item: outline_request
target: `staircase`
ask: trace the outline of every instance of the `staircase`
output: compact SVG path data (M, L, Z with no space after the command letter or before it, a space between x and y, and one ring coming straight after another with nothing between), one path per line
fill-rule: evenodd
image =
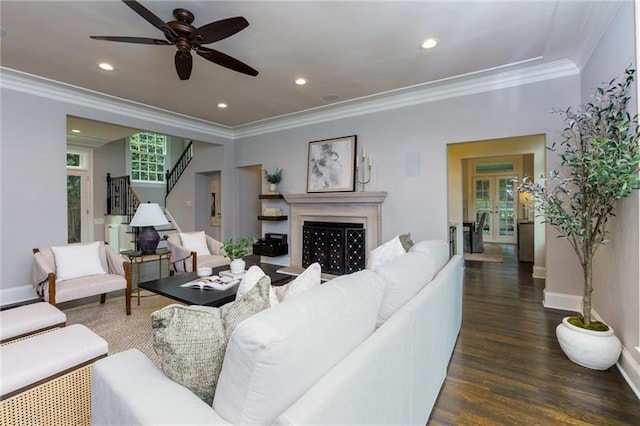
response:
M136 250L136 240L140 229L128 225L131 221L140 203L140 198L130 184L130 176L111 177L110 173L107 173L107 214L109 218L107 226L113 235L106 235L107 239L113 247L117 246L119 251ZM160 243L157 248L166 248L166 242L162 237L169 233L177 232L177 228L173 225L171 216L165 211L169 224L155 227L161 237Z

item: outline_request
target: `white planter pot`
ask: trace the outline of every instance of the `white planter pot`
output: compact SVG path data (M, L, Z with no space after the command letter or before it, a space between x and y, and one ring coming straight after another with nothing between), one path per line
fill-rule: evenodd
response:
M277 184L275 183L269 183L269 192L272 193L277 193Z
M583 329L575 326L568 322L568 317L564 317L563 322L556 327L556 334L561 347L564 352L570 360L580 365L591 369L600 370L606 370L615 364L619 358L621 353L621 344L618 338L614 334L613 330L610 326L608 331L595 331Z
M242 259L235 259L230 262L230 269L232 273L239 273L244 271L245 270L246 262Z

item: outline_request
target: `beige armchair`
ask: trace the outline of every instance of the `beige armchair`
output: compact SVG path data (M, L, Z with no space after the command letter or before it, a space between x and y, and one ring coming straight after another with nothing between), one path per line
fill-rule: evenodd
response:
M164 237L171 252L171 259L172 267L175 272L191 272L196 271L198 267L217 267L227 265L231 262L222 249L223 244L201 231L199 232L176 233L165 235Z
M58 247L46 247L34 248L33 280L35 289L39 296L53 305L64 302L101 294L100 302L104 304L107 292L125 289L126 314L131 315L131 263L103 242L69 244Z

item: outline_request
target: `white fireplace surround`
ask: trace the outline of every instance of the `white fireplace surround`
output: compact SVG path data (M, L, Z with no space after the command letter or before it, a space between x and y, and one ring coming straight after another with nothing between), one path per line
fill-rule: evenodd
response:
M350 223L361 224L365 227L366 249L367 257L370 251L381 244L382 216L382 204L387 196L387 192L347 192L343 193L321 193L283 194L284 198L289 205L290 227L289 250L292 267L302 267L302 229L305 221Z

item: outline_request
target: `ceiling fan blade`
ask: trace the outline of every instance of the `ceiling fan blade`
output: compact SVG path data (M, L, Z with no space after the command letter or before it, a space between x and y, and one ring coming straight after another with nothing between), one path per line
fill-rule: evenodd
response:
M90 38L97 40L102 40L119 42L134 43L140 44L161 45L170 45L173 44L165 40L148 38L132 37L107 36L90 36Z
M201 37L200 44L209 44L226 38L236 33L249 26L249 22L243 17L234 17L213 22L198 28L193 34L193 38Z
M192 56L189 52L185 52L177 51L174 59L176 70L178 75L181 80L189 80L192 70L192 63L193 61Z
M228 68L232 70L252 76L257 76L259 72L246 64L221 52L205 47L199 47L196 51L198 55L221 66Z
M133 0L122 0L125 4L146 20L164 33L168 40L172 42L176 40L178 36L174 30L158 17L139 3Z

